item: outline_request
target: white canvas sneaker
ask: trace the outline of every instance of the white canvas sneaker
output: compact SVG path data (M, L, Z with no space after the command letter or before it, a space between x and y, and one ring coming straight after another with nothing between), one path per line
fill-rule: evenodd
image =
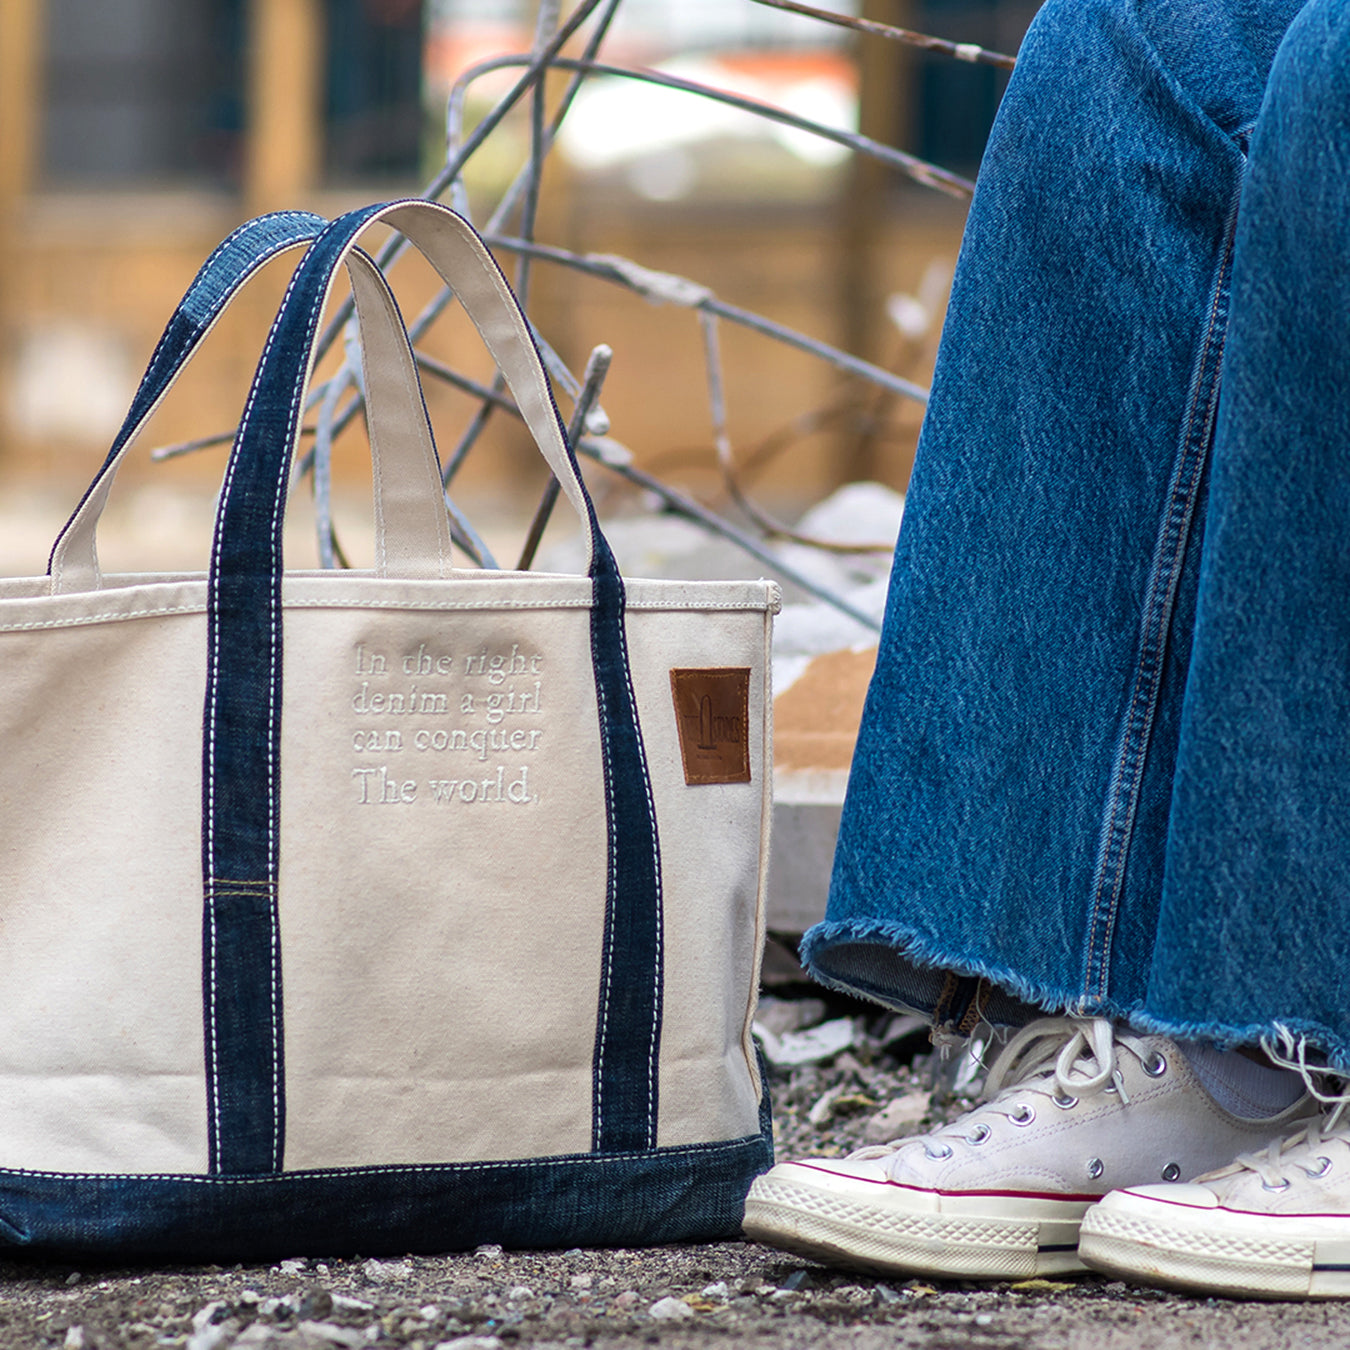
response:
M1108 1190L1193 1175L1288 1132L1317 1111L1308 1096L1273 1118L1247 1120L1226 1111L1207 1093L1175 1044L1162 1037L1133 1035L1105 1021L1057 1017L1038 1020L1017 1033L1004 1047L988 1076L988 1100L961 1118L927 1135L860 1150L846 1158L781 1163L753 1182L743 1222L746 1236L827 1262L932 1277L1005 1279L1081 1270L1077 1239L1082 1214Z
M1350 1122L1343 1102L1327 1117L1258 1153L1241 1155L1233 1163L1185 1185L1137 1186L1113 1192L1089 1210L1083 1221L1080 1252L1088 1266L1129 1280L1192 1291L1262 1298L1350 1298Z

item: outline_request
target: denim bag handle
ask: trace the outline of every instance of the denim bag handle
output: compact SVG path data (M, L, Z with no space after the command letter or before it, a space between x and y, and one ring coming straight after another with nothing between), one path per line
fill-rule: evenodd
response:
M375 506L376 571L418 574L418 561L428 560L423 575L444 576L451 570L449 532L443 505L428 502L426 478L440 470L425 406L418 411L402 394L412 361L394 299L374 262L358 251L347 260L361 329L363 366L366 372ZM329 222L313 213L289 211L260 216L237 229L207 259L166 326L120 430L101 468L54 544L48 566L53 594L97 589L101 582L96 550L96 528L121 461L203 341L242 288L264 264L288 250L310 244ZM380 447L404 442L418 447L417 457L389 457ZM392 306L392 322L385 313Z
M646 760L629 671L623 583L582 480L527 324L503 275L468 222L438 203L410 200L361 209L338 219L316 239L296 270L258 366L227 471L217 514L209 583L207 672L203 744L203 968L211 1171L225 1174L280 1172L284 1153L284 1084L277 897L282 687L282 525L289 472L315 356L320 317L338 271L366 227L379 221L399 230L422 251L457 296L495 358L542 452L583 523L591 578L590 645L597 697L607 817L607 892L593 1072L592 1147L597 1152L625 1152L656 1147L663 954L659 841Z

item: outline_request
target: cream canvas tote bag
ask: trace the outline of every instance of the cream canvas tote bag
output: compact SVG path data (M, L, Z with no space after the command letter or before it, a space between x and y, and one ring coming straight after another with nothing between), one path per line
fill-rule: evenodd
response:
M355 212L331 224L293 212L252 221L212 256L170 324L112 453L56 544L47 576L0 581L0 1242L69 1255L255 1260L295 1253L445 1251L491 1241L516 1246L638 1244L735 1235L749 1181L772 1162L767 1107L750 1033L761 946L771 778L768 642L778 594L772 582L675 582L621 578L604 540L524 319L503 276L467 222L440 205L410 200ZM584 577L454 568L440 477L407 336L384 280L355 245L375 221L404 232L441 273L481 332L583 531L591 563ZM208 574L102 574L93 533L120 457L233 292L263 259L308 244L267 342L224 476ZM377 559L370 571L286 571L280 545L285 499L324 303L345 263L358 301L375 472Z

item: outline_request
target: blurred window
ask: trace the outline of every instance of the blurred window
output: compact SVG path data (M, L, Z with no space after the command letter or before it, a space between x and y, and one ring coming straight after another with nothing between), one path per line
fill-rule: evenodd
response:
M922 52L916 54L916 76L909 119L914 131L909 149L921 157L951 169L972 173L979 164L1008 75L990 66L972 64ZM1036 7L1036 0L920 0L913 10L912 25L922 31L956 42L970 43L1014 55Z
M242 0L46 0L45 67L41 160L44 179L55 184L112 185L192 181L229 182L237 175L241 113Z
M58 186L136 186L183 183L239 186L247 112L245 97L249 0L46 0L44 95L41 161L44 180ZM417 179L422 138L422 0L322 0L325 146L324 171L330 182L387 176Z
M419 167L423 122L421 86L423 37L423 6L420 0L327 0L326 174L331 181L416 176Z

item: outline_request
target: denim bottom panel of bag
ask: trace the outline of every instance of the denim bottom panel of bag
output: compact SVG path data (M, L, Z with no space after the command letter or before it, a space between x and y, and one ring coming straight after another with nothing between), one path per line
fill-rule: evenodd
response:
M1127 0L1050 0L1031 27L1002 106L972 206L896 557L881 647L853 765L825 923L808 933L803 956L819 979L963 1027L1066 1009L1106 1014L1176 1035L1246 1043L1284 1027L1350 1068L1350 981L1341 938L1350 917L1350 436L1350 268L1350 7L1345 0L1188 0L1168 7Z
M0 1170L0 1248L69 1259L166 1259L194 1261L267 1261L298 1253L317 1255L431 1253L465 1250L490 1241L515 1249L600 1246L621 1247L734 1238L739 1233L746 1194L753 1178L773 1164L770 1133L734 1141L629 1154L592 1155L511 1162L411 1167L384 1167L230 1177L69 1175Z

